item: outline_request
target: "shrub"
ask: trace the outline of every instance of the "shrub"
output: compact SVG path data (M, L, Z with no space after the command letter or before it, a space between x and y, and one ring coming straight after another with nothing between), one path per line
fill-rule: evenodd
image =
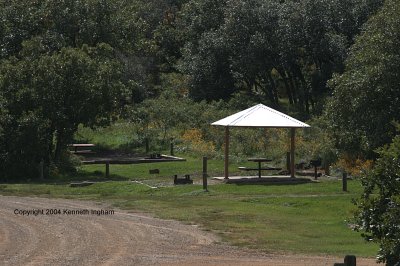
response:
M389 265L400 265L400 134L394 138L392 143L388 146L381 147L378 151L379 156L372 170L362 175L361 179L364 190L362 196L356 203L358 210L355 216L357 226L356 229L363 231L363 237L368 241L373 241L379 243L380 247L377 258L379 262L385 262Z
M215 156L216 155L216 151L214 143L211 141L207 141L203 139L203 135L199 129L190 129L185 131L182 137L183 143L187 148L187 150L199 155L210 157L210 158Z
M348 154L343 154L338 160L335 164L334 166L348 173L353 176L359 176L361 175L365 172L371 169L373 165L373 161L371 160L364 159L358 158L354 158Z

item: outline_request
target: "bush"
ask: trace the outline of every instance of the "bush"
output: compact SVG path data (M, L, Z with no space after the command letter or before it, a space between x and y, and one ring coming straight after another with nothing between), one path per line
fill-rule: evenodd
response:
M378 254L378 262L387 262L387 265L400 265L400 135L397 135L389 146L385 146L378 150L379 158L376 162L372 170L367 173L363 174L361 179L364 190L362 197L355 203L358 207L358 211L355 216L357 225L356 229L364 231L363 236L367 241L373 241L379 243L380 247Z
M351 155L347 154L343 154L334 165L337 168L341 169L341 170L346 172L351 175L356 177L361 175L365 172L371 169L373 165L373 161L359 158L353 158Z
M193 153L197 155L206 156L210 158L214 157L216 154L215 144L211 141L208 141L204 140L203 136L200 130L198 129L191 129L185 131L182 137L183 142L182 145L186 146L186 151L192 152Z

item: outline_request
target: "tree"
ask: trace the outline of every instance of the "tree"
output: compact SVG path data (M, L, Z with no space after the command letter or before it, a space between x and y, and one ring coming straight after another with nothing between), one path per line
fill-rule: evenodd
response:
M400 19L398 15L400 11L400 0L390 0L385 2L383 8L366 23L363 33L356 40L350 51L350 55L346 63L345 72L341 75L335 75L330 82L330 86L333 90L333 95L327 105L325 113L330 122L331 129L338 140L338 147L343 151L360 156L374 156L373 150L391 141L396 131L391 122L395 120L400 120L400 75L400 53L398 48L400 44Z
M347 50L366 18L365 14L371 14L379 5L380 1L347 0L343 1L336 0L278 1L248 0L242 1L234 0L218 1L203 0L199 1L191 1L184 5L180 14L180 20L186 22L183 30L187 37L182 58L181 71L189 76L190 94L195 100L208 99L228 99L236 92L246 91L256 99L260 98L279 109L280 98L288 97L290 104L296 107L304 114L317 113L321 111L321 104L317 106L316 101L324 98L328 91L326 81L331 78L333 73L343 70L344 61L347 56Z
M198 44L188 43L185 47L183 52L185 59L180 68L185 74L188 74L189 96L196 101L207 100L207 101L223 99L229 99L231 95L235 90L234 79L230 70L229 56L230 52L226 46L223 39L218 31L211 31L203 34Z
M279 4L272 1L268 2L259 1L255 0L251 1L235 1L227 1L224 25L221 26L222 36L224 36L224 42L231 53L229 59L231 71L235 79L237 88L246 89L257 95L258 94L269 100L271 105L278 106L278 90L276 81L273 77L272 70L278 65L279 55L278 43L279 38L277 31L279 24Z
M376 162L370 173L364 173L361 179L364 190L362 197L355 203L358 207L358 211L355 216L357 225L356 229L364 232L363 237L368 241L373 241L379 243L380 247L377 258L379 262L385 262L388 266L400 265L400 169L400 135L397 135L391 144L379 149L378 153L380 157Z
M16 0L0 0L0 85L0 102L2 109L0 113L0 166L3 175L11 178L18 177L36 177L39 164L42 160L47 168L52 164L59 164L67 143L71 141L78 124L93 126L105 124L121 105L131 102L149 93L143 90L149 89L155 67L150 59L144 62L143 58L150 58L149 54L156 53L145 43L151 43L151 36L146 35L158 26L157 22L149 27L141 27L146 24L140 12L140 0L135 1L119 0L28 1Z
M123 0L63 0L57 1L49 0L37 1L9 0L0 0L0 18L2 22L0 28L0 59L6 59L12 56L19 58L24 55L20 53L22 49L28 50L22 43L29 41L40 43L40 49L33 52L42 54L58 52L65 47L80 48L84 45L92 47L104 42L114 48L117 58L125 64L122 78L125 83L134 80L137 87L133 86L132 97L126 99L127 104L152 94L154 86L158 81L157 53L158 48L153 38L153 33L163 19L163 10L167 8L169 0L164 1L157 7L157 1L149 1L137 0L133 1Z
M190 1L182 7L182 10L179 15L179 25L187 37L183 51L183 59L179 66L179 70L188 75L189 90L189 94L191 98L197 101L205 100L228 99L235 90L234 84L234 80L230 71L228 58L229 60L230 51L226 46L220 32L218 29L223 22L225 1L203 0L199 1Z
M40 161L44 161L45 165L49 166L51 162L60 163L62 152L70 142L79 124L91 126L104 124L115 108L119 98L125 87L120 81L121 65L115 58L113 49L104 43L94 47L84 46L80 49L72 48L63 48L60 52L49 55L27 54L23 49L24 59L11 58L2 62L0 66L0 98L4 109L0 125L3 133L0 137L0 153L3 158L2 167L7 175L19 176L37 176L37 166ZM35 44L28 42L23 44L30 52ZM16 171L21 165L27 166Z

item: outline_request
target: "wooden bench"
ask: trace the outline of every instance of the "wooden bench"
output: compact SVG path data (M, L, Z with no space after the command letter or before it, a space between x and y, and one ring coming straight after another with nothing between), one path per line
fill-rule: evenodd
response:
M73 152L77 154L81 154L94 153L92 150L88 149L83 150L79 150L79 148L90 148L95 147L95 144L87 143L88 144L83 144L77 143L79 144L69 144L68 146L73 148L74 149Z

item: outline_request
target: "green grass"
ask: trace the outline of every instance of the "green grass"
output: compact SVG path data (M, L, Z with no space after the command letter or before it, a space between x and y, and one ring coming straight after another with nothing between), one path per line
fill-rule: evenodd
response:
M86 142L95 143L97 147L109 149L125 149L129 150L132 146L136 146L138 141L138 137L135 128L134 124L124 121L118 121L107 127L102 127L95 129L80 126L75 136L76 141L81 142Z
M201 159L197 158L185 157L186 162L165 162L161 163L141 164L119 165L110 165L110 173L113 175L119 176L123 178L138 179L146 179L152 177L170 177L176 174L180 175L189 174L197 176L200 176L202 172L202 163ZM215 160L210 160L208 164L208 171L210 174L221 173L221 169L223 169L223 162ZM103 165L87 165L83 167L82 166L82 170L89 172L97 171L104 172L106 167ZM149 175L149 169L160 169L160 175ZM235 170L233 166L231 169Z
M29 184L6 184L0 185L0 194L9 195L57 197L105 201L123 209L148 212L162 218L179 220L185 223L201 225L203 229L212 231L220 235L222 239L236 245L260 249L270 252L301 253L306 254L324 254L342 256L349 254L365 257L373 257L378 248L375 244L365 243L358 233L350 229L348 220L352 215L354 207L350 200L357 197L361 192L361 187L358 181L349 181L349 192L342 192L340 181L326 181L318 183L295 185L232 185L220 184L210 186L209 192L203 192L201 185L172 186L153 189L147 186L126 181L98 183L88 187L72 188L67 185ZM121 172L131 172L127 169L120 169Z
M202 175L202 158L187 157L183 154L177 154L177 156L183 157L187 160L184 162L169 162L145 164L134 164L122 165L110 164L110 178L105 178L105 164L93 165L82 165L76 174L66 175L62 175L52 180L55 182L62 182L90 180L104 181L117 180L149 180L153 182L163 182L172 180L173 175L184 176L185 174L189 174L195 178L200 178ZM255 175L259 173L256 171L241 172L238 169L239 166L255 167L257 165L253 162L245 162L232 162L229 167L230 173L234 175ZM208 174L211 176L223 176L224 163L222 160L210 159L208 162ZM149 169L159 169L161 174L149 174Z

